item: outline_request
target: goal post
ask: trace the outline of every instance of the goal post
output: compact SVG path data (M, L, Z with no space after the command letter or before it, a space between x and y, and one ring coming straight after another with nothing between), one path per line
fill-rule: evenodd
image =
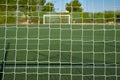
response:
M53 15L47 14L49 15L43 15L43 24L50 24L48 23L53 24L61 23L64 24L70 24L71 23L71 19L70 15Z

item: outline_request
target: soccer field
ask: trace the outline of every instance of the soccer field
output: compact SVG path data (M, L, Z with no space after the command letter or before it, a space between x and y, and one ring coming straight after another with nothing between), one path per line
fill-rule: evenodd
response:
M44 24L46 25L39 24L41 25L37 25L31 24L33 25L5 25L7 26L1 25L0 28L0 65L2 65L2 60L4 55L6 51L6 46L9 42L9 47L7 56L7 60L5 62L4 72L3 76L3 80L120 80L120 25L68 25L62 24L50 25Z

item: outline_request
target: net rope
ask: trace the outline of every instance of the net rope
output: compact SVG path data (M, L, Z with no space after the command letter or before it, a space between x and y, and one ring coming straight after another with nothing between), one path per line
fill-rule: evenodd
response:
M14 3L9 4L9 0L2 0L3 3L0 2L0 7L4 6L6 10L0 9L0 69L3 69L0 73L2 80L120 80L120 38L119 36L120 32L120 28L119 19L115 16L119 13L120 5L119 0L112 0L111 3L107 2L103 0L99 3L97 1L93 0L89 3L87 0L78 0L82 3L82 7L88 10L91 9L91 12L74 12L73 10L70 12L63 12L63 5L68 1L64 0L58 0L58 2L55 0L47 0L46 5L48 1L56 4L54 8L59 7L58 11L49 12L36 10L37 11L32 11L32 8L43 8L37 4L31 3L32 0L27 0L26 4L19 3L23 0L18 0ZM109 6L112 10L105 13L104 11L96 12L96 9L102 8L102 10L106 10ZM57 24L52 23L52 19L54 21L58 21L54 20L54 16L58 16L60 18ZM5 53L6 51L7 43L9 43L9 47L6 60L4 60ZM106 18L106 15L110 12L114 17ZM9 10L10 8L16 6L16 10L14 11ZM67 16L67 23L66 19L62 21L63 17L61 16ZM26 8L26 11L20 11L22 7ZM71 4L69 7L74 8ZM46 19L49 21L45 24ZM52 6L50 4L47 6ZM48 18L52 16L53 18ZM96 4L99 4L97 7ZM107 5L111 4L111 6ZM65 25L63 21L65 21ZM2 68L3 66L4 64L4 68ZM30 6L35 5L32 7Z

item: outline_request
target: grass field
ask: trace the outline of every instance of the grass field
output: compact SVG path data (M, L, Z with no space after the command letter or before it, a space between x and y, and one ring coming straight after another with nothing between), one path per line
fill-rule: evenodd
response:
M0 64L2 64L2 60L5 52L5 48L7 43L10 43L10 47L8 51L8 54L6 63L4 71L4 75L3 80L120 80L120 25L20 25L2 26L1 24L0 29Z

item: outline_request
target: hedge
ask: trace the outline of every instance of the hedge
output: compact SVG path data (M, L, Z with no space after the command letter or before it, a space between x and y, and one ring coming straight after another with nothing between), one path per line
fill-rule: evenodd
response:
M43 22L43 15L48 14L59 14L57 15L62 14L60 15L64 14L68 14L71 15L71 19L72 23L94 23L92 22L97 23L102 23L107 22L105 23L111 22L115 22L117 18L116 19L116 15L118 15L119 14L115 14L112 12L105 12L101 13L103 12L99 13L101 12L96 13L82 12L77 12L69 13L61 12L63 13L54 12L48 13L50 12L42 12L36 11L28 13L22 12L18 12L18 13L15 11L9 11L6 13L5 11L1 11L0 14L0 24L6 24L4 23L11 24L15 24L17 21L18 23L27 21L27 15L29 16L31 21L34 23L38 23L38 22L42 24Z

